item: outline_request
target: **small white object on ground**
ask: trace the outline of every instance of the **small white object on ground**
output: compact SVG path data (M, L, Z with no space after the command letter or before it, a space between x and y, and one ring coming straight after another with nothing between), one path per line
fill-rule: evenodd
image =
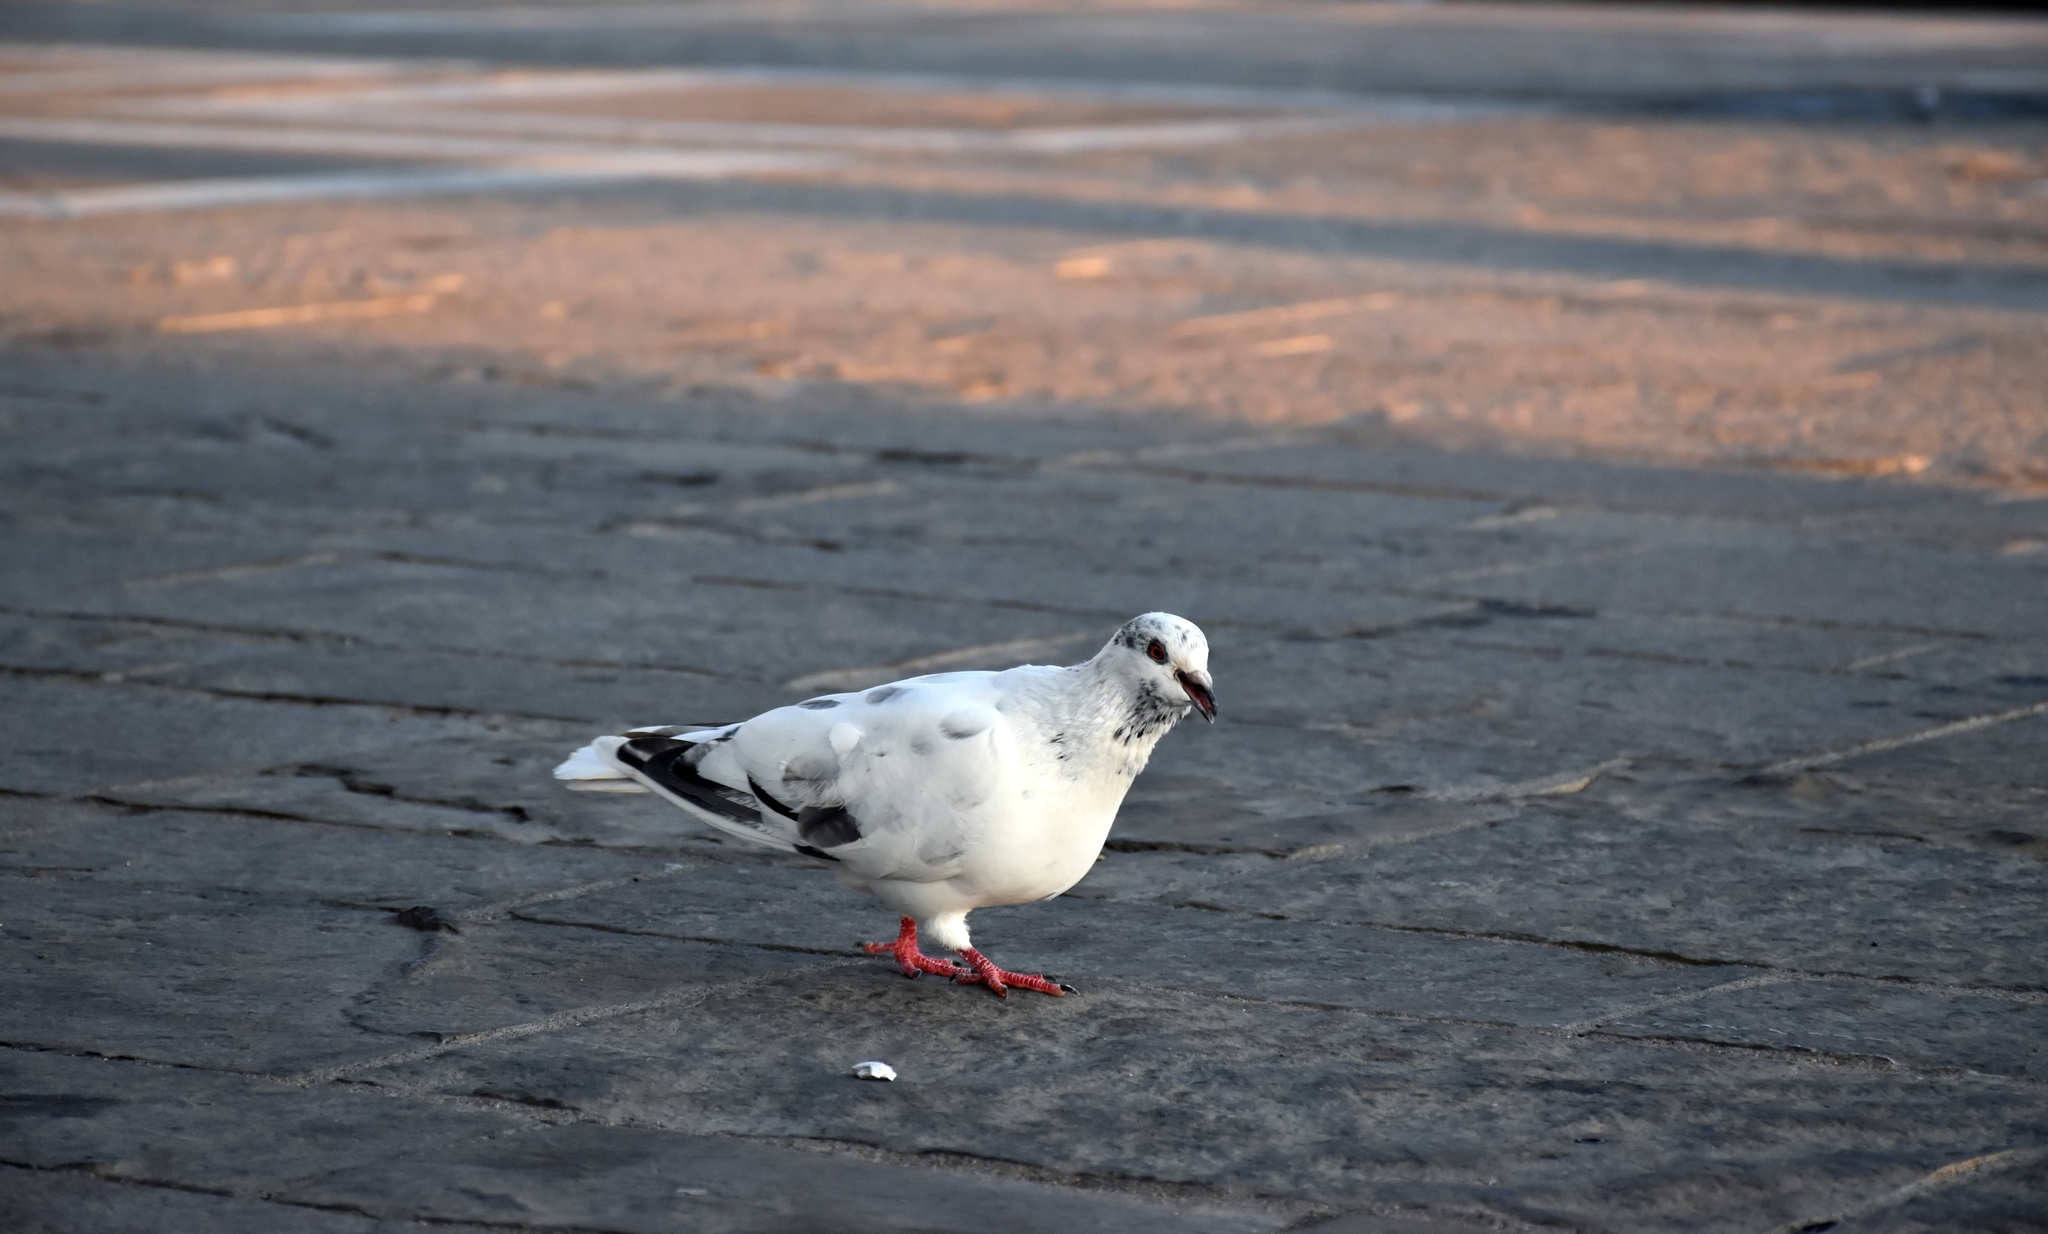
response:
M866 1080L893 1081L897 1078L897 1073L888 1063L877 1060L868 1060L856 1064L851 1071L855 1078Z

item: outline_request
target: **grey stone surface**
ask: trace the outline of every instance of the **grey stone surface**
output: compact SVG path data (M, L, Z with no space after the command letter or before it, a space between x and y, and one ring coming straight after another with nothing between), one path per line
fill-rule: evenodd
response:
M1984 1074L2041 1079L2048 1070L2048 1002L2035 993L2002 996L1997 992L1954 992L1907 988L1889 982L1821 979L1733 991L1646 1014L1608 1020L1600 1026L1600 1032L1633 1037L1688 1037L1782 1049L1803 1049L1865 1055L1911 1066L1964 1069Z
M385 1221L312 1208L296 1208L285 1204L109 1181L68 1172L14 1169L0 1188L0 1220L19 1234L67 1234L84 1228L111 1234L155 1234L169 1230L205 1230L236 1234L417 1234L426 1227L412 1221ZM462 1231L478 1229L439 1222L434 1228Z
M1015 1230L1271 1229L1278 1223L1185 1208L1172 1212L1140 1200L1007 1178L961 1174L650 1128L593 1126L524 1111L517 1102L421 1103L365 1092L321 1092L217 1074L195 1083L164 1084L164 1070L102 1060L48 1059L11 1067L1 1140L11 1157L0 1209L22 1223L9 1229L149 1228L146 1222L220 1221L218 1227L330 1231L481 1227L741 1231L960 1229L959 1212ZM872 1088L841 1075L847 1088ZM264 1211L276 1224L255 1225Z
M1569 812L1553 807L1504 823L1376 852L1356 861L1333 857L1312 883L1273 868L1269 859L1228 856L1198 860L1181 854L1137 854L1129 878L1160 898L1205 900L1238 911L1596 943L1708 963L1748 962L1879 977L1906 976L2038 989L2043 985L2039 867L1978 853L1844 845L1839 838L1720 830L1706 843L1688 843L1697 825L1653 823L1593 809ZM1931 929L1917 918L1932 903L1962 906L1947 924Z
M480 1143L373 1168L343 1171L291 1190L290 1197L305 1203L418 1214L430 1221L516 1222L525 1225L589 1225L636 1232L684 1228L716 1231L951 1230L963 1224L1017 1231L1273 1229L1276 1221L1246 1221L1241 1215L1169 1212L1138 1201L1006 1180L984 1180L758 1145L721 1137L682 1136L639 1128L584 1125ZM836 1081L846 1087L873 1088L841 1076Z
M1766 1053L1661 1049L1439 1022L1409 1022L1333 1009L1139 988L1094 990L1114 1011L1087 1011L1083 999L1008 1006L953 997L958 990L843 969L800 984L724 991L688 1010L571 1032L558 1042L487 1045L397 1069L400 1082L450 1094L506 1090L614 1118L639 1110L673 1128L764 1135L819 1134L911 1154L942 1149L1029 1159L1067 1174L1143 1176L1252 1194L1288 1193L1335 1206L1424 1204L1491 1211L1540 1224L1612 1223L1622 1205L1633 1228L1688 1228L1707 1202L1772 1223L1916 1176L1977 1144L2037 1136L2040 1116L2031 1088L1991 1079L1905 1085L1864 1067L1792 1067ZM887 1057L904 1078L878 1092L839 1083L839 1056ZM1711 1100L1695 1090L1703 1066L1715 1076ZM761 1043L772 1036L784 1043L770 1058Z
M2039 22L1981 17L1481 5L971 6L464 8L394 18L239 0L0 9L0 121L239 123L310 143L299 155L9 139L0 157L0 1104L0 1228L27 1231L1325 1231L1329 1233L2030 1231L2048 1214L2048 530ZM813 860L749 849L650 797L563 792L548 770L591 735L638 723L707 723L923 671L1076 660L1136 611L1178 610L1209 631L1222 718L1164 742L1089 876L1057 900L976 913L975 941L1001 963L1079 986L1059 1000L909 980L857 947L896 923ZM666 112L838 160L767 175L148 211L104 195L392 167L331 141L442 140L482 124L670 122ZM434 87L385 120L230 112L313 96L344 53L363 83ZM653 94L631 66L744 71ZM1048 154L974 144L1016 132L1109 143ZM1192 116L1236 136L1125 144ZM909 131L951 133L958 150L868 149ZM410 168L503 171L414 146ZM412 906L439 908L453 933L404 925ZM1272 137L1267 118L1352 125ZM258 309L233 330L175 325Z
M1858 1219L1842 1228L1897 1234L1946 1229L1966 1229L2016 1233L2041 1227L2040 1194L2048 1185L2048 1171L2037 1157L2026 1166L1982 1179L1971 1179L1968 1184L1917 1195L1891 1209Z
M1399 939L1378 931L1225 913L1203 921L1203 905L1120 904L1095 898L1088 883L1052 905L986 910L977 917L977 945L1014 967L1055 966L1063 976L1090 987L1134 983L1261 999L1483 1021L1563 1026L1606 1007L1628 1006L1723 984L1726 974L1676 967L1641 966L1505 943L1478 946L1437 938ZM829 887L819 871L713 866L676 877L513 910L521 920L726 942L766 939L827 953L844 948L853 929L862 937L888 936L889 917L864 898Z

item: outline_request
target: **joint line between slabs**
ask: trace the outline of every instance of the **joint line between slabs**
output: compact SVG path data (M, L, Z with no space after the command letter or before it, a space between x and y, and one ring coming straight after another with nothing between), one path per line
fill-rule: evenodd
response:
M1580 1037L1602 1026L1627 1017L1699 1001L1716 995L1756 988L1822 979L1811 974L1788 972L1769 972L1695 991L1672 995L1617 1009L1592 1018L1562 1026L1558 1031L1565 1037Z
M355 634L327 630L239 626L143 613L101 613L38 609L0 604L0 615L50 621L122 624L186 631L228 639L295 644L316 643L369 651L492 659L576 669L673 673L754 682L755 678L694 665L602 660L556 659L495 650L431 644L413 646L379 641ZM395 561L401 564L449 565L454 568L501 569L495 565L454 560L408 559L393 555L366 559ZM571 722L586 725L592 721L580 719Z
M460 915L461 921L481 923L502 920L520 909L577 898L630 885L637 882L654 882L698 870L702 866L695 862L668 862L662 869L575 885L550 891L536 893L479 907Z
M1777 1228L1772 1234L1800 1234L1804 1231L1860 1219L1920 1197L1983 1179L2008 1170L2048 1160L2048 1146L1998 1151L1945 1165L1916 1180L1823 1218L1796 1221Z
M574 1028L638 1013L692 1006L728 989L757 984L757 979L749 978L706 986L699 986L648 999L619 1004L573 1009L530 1022L452 1036L440 1042L372 1059L278 1077L283 1082L304 1086L337 1081L367 1071L424 1061L458 1050ZM852 967L866 962L852 958L824 968Z
M1761 969L1788 975L1788 981L1820 980L1857 983L1890 990L1904 989L1938 993L1947 997L1975 997L2028 1005L2048 1005L2048 990L1965 985L1908 978L1890 979L1844 970L1776 968L1761 960L1703 958L1584 940L1559 939L1527 934L1482 931L1335 917L1273 917L1253 910L1188 900L1128 900L1106 896L1088 897L1121 904L1158 904L1166 907L1256 917L1489 942L1637 956L1685 967L1716 967ZM1228 995L1247 1001L1289 1002L1295 1000L1265 999L1250 995ZM1377 1014L1383 1013L1335 1004L1305 1004ZM1626 1008L1602 1019L1631 1013ZM1557 1033L1562 1029L1545 1028L1538 1031Z
M1113 630L1090 630L1045 637L1032 637L967 647L912 658L885 665L827 670L798 677L783 683L785 688L803 691L836 685L851 690L867 683L885 681L896 674L963 665L994 656L1029 655L1051 652L1098 637L1107 638Z
M1500 799L1516 799L1532 796L1568 795L1582 791L1599 777L1632 766L1633 758L1617 757L1589 766L1509 784L1455 785L1424 791L1416 795L1424 799L1454 802L1475 802Z
M1867 754L1878 753L2048 714L2048 699L2031 705L2002 712L1984 714L1910 733L1875 739L1832 750L1787 760L1768 766L1753 774L1763 776L1786 775L1850 760Z

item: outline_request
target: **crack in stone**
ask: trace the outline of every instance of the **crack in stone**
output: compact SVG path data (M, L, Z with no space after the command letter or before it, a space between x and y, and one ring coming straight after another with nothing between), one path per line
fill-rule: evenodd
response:
M1995 642L1997 637L1987 632L1930 627L1892 622L1860 622L1823 618L1678 609L1665 610L1606 607L1600 610L1601 616L1634 618L1652 621L1685 620L1822 630L1835 632L1898 634L1980 642ZM1487 600L1454 592L1407 589L1399 586L1387 586L1365 594L1381 594L1447 602L1458 601L1484 606ZM1494 600L1496 604L1509 602Z
M128 678L110 681L106 674L72 669L30 667L0 664L0 676L37 680L59 680L106 687L156 690L211 698L320 707L358 707L400 712L410 717L463 718L536 721L571 724L590 723L589 718L536 713L301 694L278 691L244 691L219 687L184 685Z
M211 1065L149 1058L139 1055L103 1051L82 1047L0 1039L0 1049L121 1063L167 1070L191 1071L257 1080L274 1081L279 1077L268 1073Z
M1594 1017L1563 1026L1559 1031L1566 1036L1581 1036L1602 1026L1627 1017L1687 1004L1718 995L1743 990L1817 979L1808 975L1781 971L1773 971L1714 986L1701 990L1675 994L1622 1008Z
M1976 715L1918 731L1865 741L1836 749L1798 757L1773 764L1753 773L1748 779L1754 780L1803 772L1864 756L1971 732L2048 714L2048 699L2030 705L1999 712Z
M249 1198L231 1189L210 1187L167 1179L139 1178L108 1172L108 1163L97 1161L69 1162L43 1165L0 1157L0 1167L30 1171L76 1175L114 1184L155 1188L225 1198Z
M377 823L329 819L283 811L218 804L188 804L127 801L107 794L92 794L71 798L75 801L118 808L137 814L164 812L210 814L402 834L427 834L459 839L493 841L525 845L529 842L485 830L470 828L435 829L424 833L415 828L390 827ZM545 840L542 845L565 843L559 840ZM632 850L636 853L656 850Z
M908 600L923 603L988 607L1101 619L1121 617L1121 610L1082 608L1022 600L913 592L904 590L810 581L793 581L722 575L692 575L692 585L717 586L784 591L818 591L833 594L883 599ZM1210 620L1209 625L1228 624Z
M1891 1056L1831 1050L1800 1045L1739 1041L1674 1033L1652 1034L1623 1034L1596 1029L1575 1035L1578 1039L1597 1039L1614 1042L1709 1047L1722 1050L1824 1061L1836 1066L1855 1066L1870 1070L1901 1071L1932 1078L1991 1078L2022 1085L2039 1083L2025 1077L1986 1077L1959 1066L1902 1063Z
M504 815L516 823L525 824L533 822L529 811L523 806L492 806L471 797L451 798L419 797L398 793L394 786L368 780L352 769L316 764L299 764L269 769L258 774L266 776L290 775L299 778L319 778L332 779L351 794L374 796L402 803L458 810L471 813Z
M1846 970L1792 968L1759 960L1686 956L1682 953L1585 940L1557 939L1524 932L1463 930L1452 927L1411 925L1351 919L1298 916L1233 907L1198 901L1130 900L1107 896L1084 897L1125 904L1158 904L1165 907L1214 912L1271 920L1281 920L1551 947L1595 953L1625 955L1685 967L1743 967L1796 975L1796 979L1826 979L1871 983L1887 988L1903 988L2021 1003L2048 1003L2048 990L2033 987L1967 986L1927 981L1901 975L1878 976Z
M749 682L761 679L693 665L647 662L563 659L484 649L425 644L414 646L381 642L355 635L323 630L241 626L149 615L46 610L0 605L0 614L41 620L129 624L180 630L251 641L293 644L324 643L364 650L480 658L574 669L644 672L665 672Z
M444 1034L432 1044L363 1061L273 1077L302 1087L341 1080L357 1073L428 1060L456 1050L572 1028L629 1015L691 1006L724 992L758 984L759 978L747 978L685 988L647 999L623 1003L572 1009L533 1021L467 1033ZM852 967L865 961L848 959L830 967Z
M1540 498L1488 490L1370 480L1330 479L1292 475L1270 475L1215 472L1150 464L1127 463L1095 465L1083 463L1067 465L1074 470L1182 481L1187 483L1314 491L1348 492L1424 499L1508 504L1541 502Z
M539 904L563 901L643 882L653 882L702 869L706 863L701 860L687 863L669 862L660 870L651 870L632 875L591 882L520 897L479 907L461 914L461 920L482 923L512 917L540 924L553 924L519 914L518 910Z
M283 811L215 804L166 804L128 801L107 794L88 794L71 798L75 801L120 809L139 814L159 812L213 814L372 831L388 830L379 824L319 818ZM455 836L463 833L449 832Z
M843 950L806 947L797 945L704 936L684 935L655 930L610 925L606 923L543 918L513 911L506 914L513 919L533 924L558 928L581 929L626 936L649 937L707 945L741 947L770 952L828 957L844 957L847 953Z
M1623 515L1647 515L1771 527L1791 527L1807 530L1826 525L1867 523L1868 511L1852 511L1828 520L1728 509L1699 510L1627 500L1599 499L1580 494L1568 499L1486 489L1368 479L1348 479L1283 474L1231 473L1130 462L1076 462L1050 463L1046 467L1163 479L1193 484L1309 491L1347 492L1430 500L1474 502L1515 507L1567 505L1574 510ZM1946 631L1925 631L1953 635Z
M343 1080L337 1086L357 1087L387 1097L418 1100L454 1107L508 1112L545 1126L593 1125L625 1127L683 1135L710 1137L882 1164L999 1178L1078 1191L1123 1195L1166 1205L1200 1203L1241 1211L1248 1206L1267 1207L1295 1217L1285 1228L1293 1228L1305 1217L1335 1215L1336 1209L1293 1197L1241 1192L1209 1184L1127 1175L1061 1171L1031 1163L953 1150L899 1150L869 1143L826 1136L785 1136L724 1130L707 1131L659 1119L631 1115L600 1117L568 1105L542 1105L529 1100L480 1091L458 1094L406 1086ZM507 1229L536 1228L508 1224ZM546 1227L550 1230L584 1227Z
M797 535L785 535L749 528L714 518L643 517L609 520L592 528L592 534L618 534L660 537L696 533L741 543L778 547L810 548L822 552L841 553L849 547L843 541Z
M782 1136L725 1131L711 1133L723 1138L827 1156L1003 1179L1086 1192L1122 1195L1168 1206L1210 1205L1242 1212L1246 1207L1260 1207L1291 1218L1288 1228L1305 1216L1321 1213L1334 1215L1335 1210L1298 1197L1244 1191L1207 1183L1134 1174L1111 1174L1088 1171L1064 1171L1030 1162L954 1149L901 1150L863 1141L830 1136Z
M1774 1230L1771 1234L1806 1234L1831 1229L1845 1222L1858 1220L1929 1194L1978 1181L2005 1171L2048 1160L2048 1146L1998 1151L1949 1164L1906 1184L1821 1218L1789 1223Z
M585 837L550 838L537 843L480 829L451 829L422 832L412 828L395 828L376 823L318 817L285 811L221 804L197 804L132 801L102 791L64 798L61 794L24 792L0 788L0 794L40 800L63 800L110 808L137 815L158 812L209 814L372 831L435 835L455 838L542 847L557 846L601 848L604 852L633 857L662 858L702 856L682 848L641 845L600 846ZM709 843L723 843L717 836L689 837ZM208 776L195 778L205 780L221 777ZM34 828L18 834L34 834Z

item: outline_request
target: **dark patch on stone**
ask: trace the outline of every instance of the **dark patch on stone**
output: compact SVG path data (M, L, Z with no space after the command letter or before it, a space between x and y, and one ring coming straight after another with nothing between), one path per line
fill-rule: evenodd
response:
M1626 110L1715 120L1885 123L1947 121L2001 122L2036 121L2048 116L2048 94L2040 91L1960 90L1922 86L1910 90L1861 87L1702 93L1696 95L1632 100L1622 105Z
M460 933L457 917L435 906L419 905L394 911L398 923L423 932L444 931L451 933Z
M1487 616L1526 619L1552 619L1565 618L1584 619L1598 616L1595 608L1549 604L1531 604L1515 601L1495 599L1483 599L1478 602L1479 611Z
M816 710L825 710L835 708L841 705L839 700L828 698L819 698L805 701L797 705L803 709Z
M2017 847L2032 844L2043 838L2029 833L2002 829L1995 829L1984 832L1985 838L1998 843Z
M886 448L876 452L874 457L877 462L899 462L932 465L959 465L973 460L976 456L964 451L933 451L904 448Z
M493 1100L507 1101L534 1107L552 1109L564 1109L569 1108L564 1102L556 1098L539 1096L521 1091L486 1088L480 1088L472 1090L472 1096Z
M109 1109L124 1104L117 1099L66 1094L0 1094L0 1123L15 1120L62 1118L94 1118Z

